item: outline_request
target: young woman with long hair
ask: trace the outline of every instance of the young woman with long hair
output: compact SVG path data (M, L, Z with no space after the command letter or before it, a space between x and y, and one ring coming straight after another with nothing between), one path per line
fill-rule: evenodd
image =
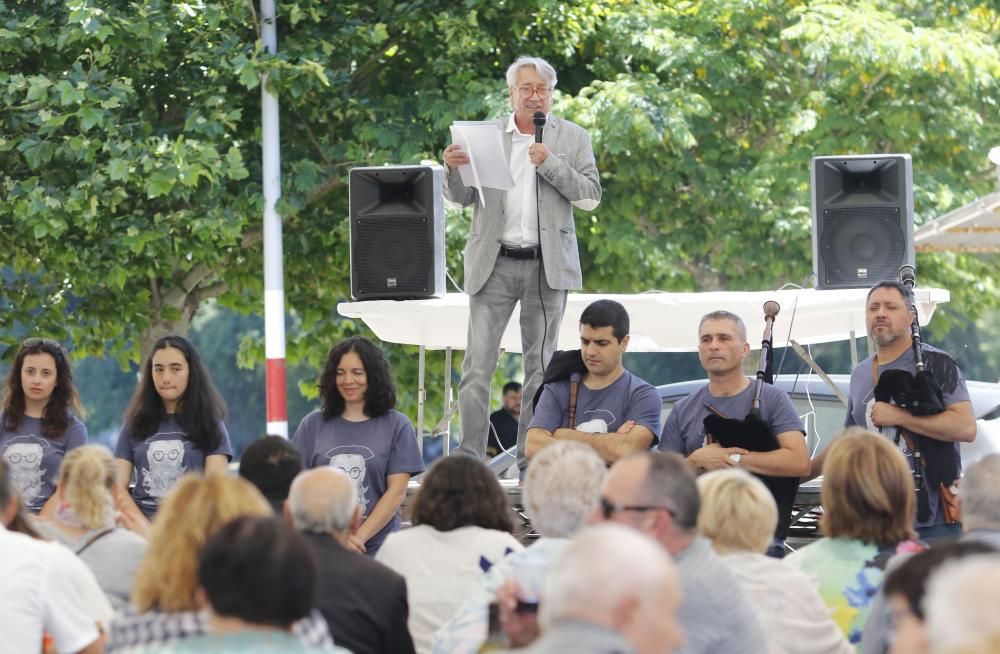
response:
M63 458L68 451L87 443L87 429L79 419L84 413L73 379L68 354L58 341L42 338L28 338L21 344L3 386L3 400L0 406L0 453L9 466L14 486L25 505L31 512L38 513L54 492L57 474Z
M357 532L351 536L349 546L353 549L373 555L389 533L399 529L401 522L399 512L410 476L425 470L413 426L407 417L394 409L396 401L395 386L382 350L364 337L352 337L334 346L328 355L319 383L322 409L311 413L302 420L292 439L302 455L305 468L331 465L342 470L356 483L364 520Z
M131 497L145 516L150 519L157 510L161 501L184 473L199 471L225 471L232 454L230 438L223 422L226 407L196 349L184 337L169 335L156 340L143 367L140 382L126 411L115 451L119 485L126 490L134 469L136 478Z

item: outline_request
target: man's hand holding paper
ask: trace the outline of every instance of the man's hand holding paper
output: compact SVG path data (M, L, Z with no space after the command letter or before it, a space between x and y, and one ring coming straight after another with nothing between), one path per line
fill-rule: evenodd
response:
M514 185L503 144L502 135L494 121L457 121L450 126L453 143L445 150L445 164L454 169L457 165L463 184L479 190L480 202L485 206L482 188L486 187L500 190L510 190ZM449 163L449 156L454 164Z

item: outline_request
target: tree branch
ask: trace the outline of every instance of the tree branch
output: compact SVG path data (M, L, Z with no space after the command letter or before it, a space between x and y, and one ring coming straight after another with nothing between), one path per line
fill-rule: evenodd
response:
M199 289L198 290L199 298L204 299L217 297L227 292L230 286L225 282L220 281L208 285Z
M337 188L343 185L343 179L339 176L331 176L325 181L313 190L306 198L306 204L311 204Z
M322 147L308 123L308 121L303 118L296 112L292 108L292 114L297 118L296 122L298 126L302 127L308 139L315 149L323 161L328 167L332 167L334 165L332 161L325 153Z
M245 249L250 248L263 241L262 229L260 227L256 227L245 232L241 240L240 245L241 249Z
M859 106L859 110L864 110L873 96L878 85L887 75L889 71L883 70L873 78L872 82L867 85L867 90L865 95L862 99Z
M402 47L398 43L389 42L377 52L372 54L367 60L356 68L350 86L351 90L354 91L364 88L367 84L367 78L371 77L378 69L379 61L392 47L397 47L402 51Z
M255 29L257 36L257 40L261 40L261 26L258 19L256 12L256 8L253 0L247 0L247 3L250 9L251 14L253 18L254 29Z
M202 263L197 265L189 271L180 284L172 287L167 293L163 299L164 304L177 308L182 308L189 295L195 291L200 283L214 273L214 270L207 265Z

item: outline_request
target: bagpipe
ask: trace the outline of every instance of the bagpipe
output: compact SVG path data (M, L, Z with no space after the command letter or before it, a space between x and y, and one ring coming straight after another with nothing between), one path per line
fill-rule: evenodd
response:
M912 321L910 325L916 373L911 373L907 370L895 369L888 370L880 375L874 391L876 400L896 404L916 416L924 416L942 413L945 409L942 389L930 371L926 370L921 344L921 337L916 306L911 304ZM900 270L900 278L904 286L912 292L914 285L914 267L905 264Z
M709 407L710 413L703 421L707 438L710 443L717 443L725 448L736 447L755 452L766 452L775 450L781 447L771 426L763 419L760 409L761 390L764 383L773 384L773 325L780 308L778 302L768 301L763 305L765 326L750 411L742 420L723 415L713 407ZM776 536L781 539L786 536L800 481L800 477L779 477L764 475L756 475L768 488L777 502L779 519Z
M915 365L915 374L903 369L890 369L878 375L876 363L874 369L876 378L874 397L876 401L891 403L904 409L914 416L927 416L942 413L946 409L942 388L931 369L926 369L917 310L915 303L909 307L912 315L911 330L911 342ZM949 524L960 520L956 499L950 485L959 477L953 443L941 441L912 433L897 427L896 439L903 438L913 456L914 462L913 477L917 498L917 516L920 521L926 521L930 515L928 488L938 489L941 499L941 507ZM909 265L903 265L899 272L900 281L912 294L915 283L915 269ZM952 369L949 379L956 374Z

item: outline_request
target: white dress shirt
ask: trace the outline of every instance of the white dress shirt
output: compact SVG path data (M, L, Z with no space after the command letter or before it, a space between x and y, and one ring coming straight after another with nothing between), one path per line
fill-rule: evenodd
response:
M513 113L507 125L507 131L512 133L512 138L509 167L515 186L506 192L505 205L505 227L501 238L504 244L519 247L529 247L539 245L538 234L536 190L536 167L529 161L528 148L534 141L534 134L523 134L517 129Z

